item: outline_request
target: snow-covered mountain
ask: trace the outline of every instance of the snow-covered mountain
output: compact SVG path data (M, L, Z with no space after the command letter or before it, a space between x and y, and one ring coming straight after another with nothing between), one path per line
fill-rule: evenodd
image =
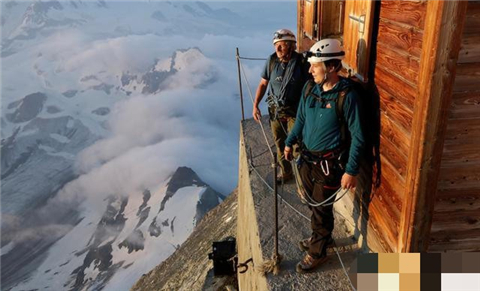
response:
M271 53L271 32L287 25L284 17L264 19L264 12L268 9L277 14L294 13L295 3L277 5L272 2L256 3L152 1L21 1L1 1L1 160L1 272L2 290L44 289L49 290L125 290L143 274L166 258L187 237L195 223L212 207L218 203L218 194L191 173L184 179L173 179L185 165L196 170L209 185L223 193L229 193L236 184L238 123L240 117L234 49L238 45L246 56L266 56ZM245 65L247 75L258 78L263 63ZM290 27L294 27L293 16Z
M2 289L21 290L41 289L54 290L98 290L107 285L106 290L125 290L141 276L166 258L178 248L189 235L206 212L218 204L225 198L202 181L190 168L180 166L170 178L153 189L148 189L127 197L111 196L104 201L105 212L102 214L86 209L75 217L76 221L68 233L54 242L49 251L42 254L42 261L32 273L28 265L19 264L18 260L38 259L38 247L46 244L44 238L29 242L30 250L25 244L11 247L2 254Z

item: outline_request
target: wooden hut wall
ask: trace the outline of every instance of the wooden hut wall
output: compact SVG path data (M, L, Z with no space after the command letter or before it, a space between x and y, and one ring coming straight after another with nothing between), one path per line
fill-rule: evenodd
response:
M480 1L469 1L465 21L452 96L452 100L449 115L437 190L430 239L429 251L443 251L452 250L465 251L480 250L480 153L479 149L480 137Z
M370 216L370 223L377 225L383 234L377 234L378 238L383 238L388 246L388 251L396 252L398 240L402 208L404 201L405 182L407 161L410 148L411 128L414 102L417 94L418 73L422 48L423 33L426 10L426 1L403 1L381 1L380 15L376 48L375 82L380 96L380 116L381 120L380 143L381 165L381 187L375 191L369 208Z

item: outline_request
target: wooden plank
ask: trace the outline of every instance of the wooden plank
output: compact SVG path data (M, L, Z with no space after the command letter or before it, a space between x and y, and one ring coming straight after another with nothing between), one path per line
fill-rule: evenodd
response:
M446 189L439 187L437 191L437 198L445 199L464 200L468 201L480 199L480 187L471 188L465 189L461 189L457 188L453 189Z
M478 1L469 1L468 3L467 14L465 19L464 30L464 34L476 35L480 34L480 2Z
M345 57L343 61L345 66L352 70L352 75L357 75L362 81L366 82L368 77L368 71L370 63L371 40L372 36L374 7L375 1L363 0L356 0L354 1L345 1L345 9L343 42L345 53ZM354 20L352 17L357 18L363 18L363 24L359 21Z
M372 197L372 201L371 201L370 205L376 205L380 214L394 227L398 230L399 221L400 215L399 217L400 211L389 201L388 197L390 197L391 193L385 186L385 184L382 184Z
M393 96L388 93L381 88L377 88L380 94L380 108L385 116L389 117L393 122L402 127L403 130L407 132L411 132L411 128L413 113L409 108L404 105Z
M391 220L385 218L384 212L375 205L371 203L369 209L369 225L376 229L379 234L380 234L379 238L387 243L388 249L394 250L397 243L398 231L396 228L395 224L393 224Z
M456 183L452 184L451 181L447 181L441 180L439 181L438 182L438 190L447 191L474 191L471 189L475 189L476 192L479 187L479 185L478 181L464 181L461 183Z
M450 230L454 232L459 231L465 230L466 231L478 228L480 228L480 208L467 211L455 211L435 213L434 219L434 223L432 226L432 232Z
M380 19L378 35L377 41L383 44L388 46L389 48L404 51L409 54L415 57L420 58L422 50L423 31L415 29L416 28L406 25L402 25L398 23L385 19Z
M401 180L395 180L395 178L391 178L397 176L394 169L385 157L382 157L382 179L380 186L380 190L374 192L375 195L379 194L384 197L380 199L385 202L391 210L389 210L393 216L397 218L397 223L401 209L402 209L404 184Z
M406 153L401 151L396 147L388 140L381 136L380 137L380 146L381 152L383 156L388 157L388 159L394 168L395 168L399 175L405 179L406 175L407 155Z
M470 35L464 35L462 39L462 44L461 49L459 54L458 63L472 63L477 62L480 58L480 35L478 34L474 34Z
M386 117L382 111L381 113L381 121L380 128L381 136L390 141L400 152L407 153L410 151L410 134L404 130L396 124L387 116Z
M395 98L401 102L407 107L412 110L414 106L414 101L417 95L416 90L416 85L411 83L412 82L407 83L387 69L383 69L384 67L382 62L377 63L375 71L375 81L377 88L381 88L390 94L390 96L395 96Z
M463 19L466 13L467 3L458 1L428 1L425 22L425 32L423 43L418 82L419 96L415 101L414 114L412 125L412 136L407 169L406 188L404 205L402 212L398 250L402 252L409 252L424 251L428 248L430 228L431 228L435 194L437 187L437 180L447 122L447 112L451 102L451 96L455 66L450 65L457 63L460 46L460 40L463 27Z
M304 0L303 25L303 29L305 34L308 38L312 39L315 37L315 33L314 24L316 21L316 1L312 0Z
M380 207L384 208L385 213L387 213L390 218L395 220L398 226L402 204L402 200L401 199L402 193L397 193L392 190L392 186L390 184L391 181L387 179L383 179L381 184L379 188L374 193L372 197L372 203L378 203Z
M303 46L303 41L302 41L304 37L303 34L303 10L304 12L303 5L304 5L303 2L305 0L297 0L297 49L300 51L304 51Z
M478 163L473 164L471 163L462 164L460 163L450 168L442 168L439 176L439 180L444 181L450 182L450 184L460 184L464 183L477 181L480 189L480 164ZM478 150L478 145L477 148Z
M343 9L344 5L344 1L321 1L321 5L322 9L321 13L322 17L321 28L321 38L338 38L342 35L343 31L343 12L341 15L340 13Z
M447 126L447 133L445 138L446 144L455 144L467 142L471 140L476 140L480 135L480 117L475 119L462 119L450 120Z
M434 220L435 218L435 213L441 212L456 211L468 211L478 209L480 209L480 198L479 196L466 199L459 198L455 197L447 198L437 195L435 204L434 213ZM476 190L480 192L480 188Z
M476 240L476 239L472 240L459 241L455 240L453 242L441 243L433 243L433 241L429 247L428 252L448 252L446 251L455 252L476 252L480 251L480 239Z
M480 228L465 231L442 231L432 232L430 239L430 245L428 250L429 252L450 251L480 251Z
M480 62L473 63L465 63L457 65L457 74L455 78L454 88L454 92L476 91L480 92ZM478 45L480 48L480 43Z
M433 238L435 242L445 242L454 240L458 241L468 239L479 239L480 241L480 228L475 228L467 230L460 230L460 229L455 231L449 230L451 229L446 230L439 226L437 230L436 228L432 233L432 238Z
M415 27L423 30L426 11L426 1L410 1L397 0L393 1L382 1L381 4L380 17L395 21Z
M468 142L455 144L451 146L447 144L444 148L443 153L443 160L448 164L454 164L454 166L460 166L466 163L474 161L478 161L480 158L480 153L478 143L472 142ZM443 167L446 165L442 165Z
M455 92L452 97L452 102L450 110L449 115L450 122L455 122L459 119L473 119L472 120L472 123L479 122L474 120L475 119L480 118L480 91L472 91L470 92ZM476 81L480 83L480 78Z
M367 228L368 233L367 234L367 239L372 236L374 236L374 243L378 243L382 246L381 247L377 247L377 250L381 248L382 252L388 252L390 253L395 252L394 247L397 245L390 241L389 239L387 242L386 236L383 230L376 220L376 219L373 215L370 219L369 217L369 222ZM369 246L370 240L366 242Z
M410 55L404 51L389 48L383 43L379 42L377 45L377 63L381 63L383 67L398 73L403 77L413 83L417 83L418 74L419 66L419 59Z

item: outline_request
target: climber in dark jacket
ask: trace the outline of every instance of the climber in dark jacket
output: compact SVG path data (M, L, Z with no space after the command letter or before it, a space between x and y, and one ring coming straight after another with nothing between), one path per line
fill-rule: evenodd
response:
M276 178L277 182L285 182L293 178L293 174L291 166L289 162L284 159L284 152L285 140L294 123L300 97L303 86L309 77L308 70L308 62L304 61L303 56L295 51L296 47L296 39L293 33L287 29L281 29L275 32L273 40L275 51L266 61L256 93L252 114L255 120L259 122L261 117L259 105L268 87L269 91L267 100L269 107L270 123L277 151L278 162L282 172Z
M346 191L356 187L356 176L359 172L359 162L364 146L364 138L360 124L360 117L359 98L353 87L353 82L338 75L344 55L344 51L339 41L335 39L325 39L316 43L310 50L311 55L308 59L311 65L309 72L313 75L315 84L310 85L306 84L303 90L294 126L287 139L284 154L287 160L292 160L292 146L296 143L301 143L302 150L298 166L299 179L303 189L303 194L312 212L311 221L312 234L310 238L300 241L300 248L307 252L306 256L297 266L297 272L307 272L315 269L327 260L326 251L334 227L333 204L327 205L317 205L329 198L328 202L334 201L337 190L341 188Z

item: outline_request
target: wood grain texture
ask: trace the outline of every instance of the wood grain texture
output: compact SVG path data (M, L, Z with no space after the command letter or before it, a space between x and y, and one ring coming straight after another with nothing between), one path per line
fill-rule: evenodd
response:
M471 120L467 126L471 125L471 126L475 127L480 121L480 91L471 91L469 92L455 92L453 95L452 102L449 114L449 123L453 123L458 122L459 119L464 119ZM479 82L477 86L480 86L480 78L477 78L476 82Z
M480 34L480 2L478 1L469 1L466 15L465 19L464 30L464 35L468 34L469 35L476 35Z
M434 211L434 226L435 224L435 213L441 212L458 211L469 211L473 210L480 209L480 188L477 189L479 195L475 196L469 196L464 198L462 197L444 197L438 194L437 194Z
M397 22L421 29L423 30L426 11L426 6L427 1L415 1L393 0L391 1L382 1L381 4L380 17L388 19L397 21Z
M458 61L460 64L465 63L473 63L477 62L480 58L480 34L468 34L463 36L461 48Z
M380 209L384 209L385 213L392 219L394 220L395 225L399 226L399 221L402 204L402 200L400 196L393 189L391 185L390 180L384 180L378 189L374 194L372 199L373 203L377 203Z
M340 11L343 5L344 5L343 1L321 1L321 19L322 19L320 32L321 38L329 38L341 36L343 32L343 15L340 15Z
M452 198L465 199L467 200L472 199L479 199L480 197L480 192L478 187L474 188L462 189L457 188L455 189L449 189L442 187L438 186L437 196L443 198L448 198L448 199Z
M407 153L401 151L393 144L387 139L383 136L380 136L380 147L382 155L388 158L389 161L396 170L399 175L405 179L406 175Z
M378 204L371 203L369 209L369 223L373 228L377 229L380 234L380 240L386 242L387 248L393 250L395 253L397 241L398 235L398 231L397 227L394 222L394 220L388 218L385 212L382 208L379 208Z
M454 121L450 120L447 126L447 133L445 139L445 143L449 145L468 143L470 141L476 141L480 135L480 116L479 118L461 119L455 119Z
M398 23L385 19L381 18L380 20L378 36L378 41L384 44L393 49L403 51L415 57L420 58L422 51L422 47L423 31L415 27L411 27L407 25L402 25Z
M413 56L404 51L391 48L381 42L377 43L377 65L378 63L382 64L382 67L386 68L391 71L395 72L399 74L404 78L416 84L417 83L419 66L419 58Z
M460 231L464 230L466 231L471 230L476 228L480 228L480 208L470 210L457 210L445 212L440 212L434 213L434 217L435 223L432 227L432 232L439 231L450 231L455 234Z
M428 247L436 191L443 146L447 122L447 113L451 100L451 95L457 60L459 53L464 18L466 13L467 3L458 1L428 1L425 22L424 35L418 82L419 96L415 101L412 129L412 137L407 172L405 197L407 197L402 212L399 242L398 249L403 252L425 251Z
M374 1L362 0L358 0L354 1L345 1L345 9L343 43L345 52L345 56L343 63L352 70L352 75L358 74L363 81L366 81L368 77L368 68L370 64L370 59L371 43L373 23ZM360 17L364 17L364 24L362 25L361 23L350 18L349 16Z
M303 29L306 36L312 39L315 35L314 24L316 12L316 1L312 0L306 0L304 1L303 24Z
M474 63L461 63L457 65L457 73L455 79L454 87L453 91L456 92L477 91L480 92L480 58ZM480 49L480 41L478 45Z
M467 230L459 231L458 230L455 234L448 230L442 231L432 231L430 238L430 245L428 251L431 252L443 252L447 250L450 251L480 251L480 228Z
M388 93L381 88L377 88L380 94L380 108L383 114L388 117L396 124L401 127L405 132L411 132L411 127L413 115L413 112L407 107L399 101L393 96Z
M394 122L387 116L383 112L379 112L381 113L381 121L380 128L381 136L386 139L390 141L393 145L397 147L398 151L404 153L408 153L410 149L410 134L404 130Z
M412 110L413 110L415 100L417 95L416 88L416 84L412 84L412 82L405 82L397 75L393 72L387 69L383 69L387 67L382 65L384 64L378 61L375 73L375 82L378 88L382 89L389 93L390 96L393 96L407 107Z

